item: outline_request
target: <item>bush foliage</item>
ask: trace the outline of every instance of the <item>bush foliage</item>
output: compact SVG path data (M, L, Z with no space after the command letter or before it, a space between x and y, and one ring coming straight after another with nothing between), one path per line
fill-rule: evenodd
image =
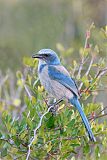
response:
M94 134L97 140L97 143L90 142L87 135L79 114L75 108L66 102L62 102L56 105L56 113L49 112L49 107L47 103L48 98L47 94L44 89L40 84L37 74L37 61L32 59L28 57L24 57L23 61L25 68L22 72L17 70L16 74L16 78L9 70L5 76L1 72L0 77L1 80L0 85L0 109L1 115L0 122L1 120L0 131L0 145L1 159L15 160L18 159L22 160L27 159L63 159L69 159L73 160L78 159L106 159L107 153L106 154L107 146L107 122L105 118L106 114L105 112L106 106L104 106L102 102L100 103L96 101L96 98L102 88L103 92L105 88L104 83L104 79L107 68L105 59L100 56L100 48L96 44L92 46L88 42L90 38L90 30L87 31L86 37L85 46L79 50L79 54L80 58L75 60L70 61L70 57L73 53L73 48L66 49L60 44L56 44L59 51L67 60L71 65L67 66L70 72L72 77L75 77L79 87L81 95L81 103L84 110L89 120ZM107 34L106 30L102 30L102 37L107 38ZM64 64L66 63L63 59L62 62ZM103 44L107 46L106 42Z

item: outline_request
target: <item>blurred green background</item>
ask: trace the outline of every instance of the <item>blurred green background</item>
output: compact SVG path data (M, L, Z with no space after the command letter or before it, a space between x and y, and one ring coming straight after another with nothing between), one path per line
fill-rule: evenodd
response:
M32 52L40 50L42 48L51 48L57 51L56 44L60 42L66 48L72 47L75 48L74 54L78 55L77 51L79 47L84 45L85 36L85 32L87 28L93 21L98 28L105 26L107 23L107 1L105 0L57 0L28 0L0 0L0 66L1 70L5 71L9 68L14 71L21 68L22 64L22 56L31 56Z

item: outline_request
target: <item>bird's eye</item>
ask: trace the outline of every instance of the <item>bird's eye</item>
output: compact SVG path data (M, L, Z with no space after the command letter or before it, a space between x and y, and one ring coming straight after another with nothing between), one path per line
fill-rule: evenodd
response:
M49 57L49 54L45 54L45 57Z

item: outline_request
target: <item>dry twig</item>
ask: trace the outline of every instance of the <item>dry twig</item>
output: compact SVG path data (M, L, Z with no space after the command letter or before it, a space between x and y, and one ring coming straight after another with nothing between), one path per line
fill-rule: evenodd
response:
M92 56L89 66L85 74L85 76L89 76L88 75L92 66L94 60L94 56ZM83 85L83 82L82 81L79 87L79 89L80 91Z
M37 130L41 127L43 118L44 118L47 113L49 113L49 112L53 107L54 109L54 106L61 102L64 98L63 96L62 98L57 101L57 102L50 106L46 112L42 115L39 122L37 126L34 130L34 134L31 140L29 145L28 146L28 150L26 160L28 160L30 156L31 151L31 147L37 136Z

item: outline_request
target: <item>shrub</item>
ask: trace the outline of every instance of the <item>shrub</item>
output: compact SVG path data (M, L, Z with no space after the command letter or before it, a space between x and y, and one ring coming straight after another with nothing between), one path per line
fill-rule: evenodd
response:
M23 73L21 71L17 71L16 76L16 86L15 83L14 77L10 71L4 77L1 72L1 83L0 92L1 96L0 107L1 114L0 139L0 144L1 158L6 159L22 159L20 160L29 159L73 159L71 160L80 159L105 159L106 155L107 143L107 129L106 127L107 123L104 117L106 116L105 110L107 106L104 106L102 102L100 103L96 102L95 99L100 89L105 90L104 84L102 76L106 75L107 69L105 59L99 58L99 49L97 45L91 47L88 43L90 36L90 30L93 28L90 28L86 35L85 47L80 49L80 60L73 60L70 68L72 77L74 77L78 83L79 88L81 95L81 103L85 113L90 121L93 132L97 140L97 143L90 142L87 135L86 135L84 126L81 121L79 114L75 108L64 102L59 103L55 106L56 110L55 114L49 112L52 106L48 106L47 101L47 95L44 89L40 84L37 74L37 62L35 59L34 61L28 57L24 57L23 62L26 67ZM61 44L57 44L58 49L64 55L70 57L73 51L71 48L66 50L64 48ZM104 36L107 36L104 30L103 31Z

